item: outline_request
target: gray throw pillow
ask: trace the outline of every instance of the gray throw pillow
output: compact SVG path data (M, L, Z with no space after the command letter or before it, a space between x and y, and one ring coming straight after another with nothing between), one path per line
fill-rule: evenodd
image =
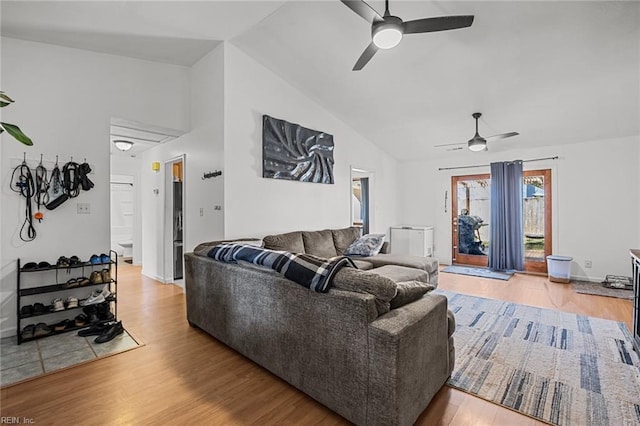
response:
M344 251L344 255L365 256L374 256L379 253L384 243L385 234L367 234L357 239Z
M423 297L423 295L435 288L433 285L418 281L407 281L403 282L397 283L397 292L395 297L390 302L391 309L395 309L417 300Z

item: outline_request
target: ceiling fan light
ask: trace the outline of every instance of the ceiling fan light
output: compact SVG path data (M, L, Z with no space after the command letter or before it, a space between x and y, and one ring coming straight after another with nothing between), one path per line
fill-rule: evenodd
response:
M122 151L129 151L133 146L133 142L125 140L114 140L114 142L113 142L118 149Z
M380 49L390 49L398 45L402 39L403 35L403 23L400 18L393 16L387 16L384 21L374 24L372 28L372 39L374 44Z
M485 139L480 137L478 138L474 138L468 141L468 148L470 151L477 152L481 151L486 150L487 143Z

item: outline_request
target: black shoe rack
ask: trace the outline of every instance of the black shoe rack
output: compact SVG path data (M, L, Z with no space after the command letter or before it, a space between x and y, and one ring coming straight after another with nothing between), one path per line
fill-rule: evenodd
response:
M58 266L54 265L46 267L25 269L19 258L17 262L17 344L54 335L82 329L98 323L117 321L117 281L118 255L112 249L109 253L110 261L107 263L92 263L88 261L71 266ZM96 288L108 285L110 295L106 300L108 304L108 312L113 313L113 318L92 322L87 321L84 325L75 326L74 317L86 307L79 304L83 299L79 298L77 294L90 295ZM48 293L53 296L59 292L65 292L67 296L73 296L78 298L78 305L53 312L53 306L48 303L43 303L45 309L41 312L26 315L22 315L22 307L34 304L34 300L43 299L36 296ZM66 283L72 278L83 277L89 277L93 271L102 271L104 268L109 270L110 278L108 282L90 282L84 285L76 285L70 286ZM21 337L26 324L37 324L44 323L51 329L51 333L27 338ZM68 318L73 324L60 331L54 331L54 325L63 321ZM51 323L46 321L56 314L60 317L66 312L70 317L58 319Z

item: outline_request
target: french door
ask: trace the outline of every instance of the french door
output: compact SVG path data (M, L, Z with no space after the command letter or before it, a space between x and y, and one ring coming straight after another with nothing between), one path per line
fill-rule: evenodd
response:
M455 264L487 267L488 263L488 249L490 242L490 195L491 191L489 174L452 176L452 259ZM551 254L552 245L551 238L551 169L523 171L523 236L525 256L525 272L547 273L546 256Z

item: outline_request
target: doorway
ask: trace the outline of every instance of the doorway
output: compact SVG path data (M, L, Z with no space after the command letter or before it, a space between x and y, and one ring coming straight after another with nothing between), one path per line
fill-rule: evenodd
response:
M490 242L490 174L452 176L452 261L454 264L487 267L488 263L488 249ZM523 171L523 236L525 256L525 272L547 273L546 256L551 254L552 244L551 211L551 169Z
M170 282L181 284L184 269L183 260L183 246L185 225L184 220L184 210L185 202L184 198L185 172L185 165L186 161L185 154L165 162L165 192L164 239L164 255L165 261L164 266L165 270L164 276L165 282Z

